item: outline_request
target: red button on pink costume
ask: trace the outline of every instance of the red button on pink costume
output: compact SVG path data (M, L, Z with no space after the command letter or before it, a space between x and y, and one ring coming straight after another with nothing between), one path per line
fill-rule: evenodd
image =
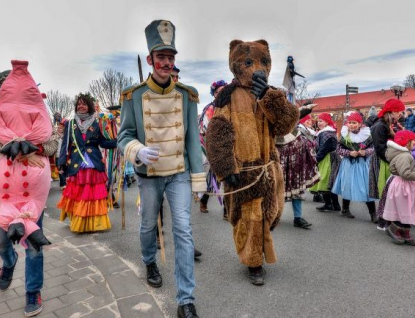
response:
M12 61L12 70L0 89L0 143L4 145L17 138L21 138L30 142L35 145L43 143L49 140L52 133L51 121L41 95L37 86L27 69L28 61ZM5 156L0 154L0 227L6 231L11 223L22 223L25 227L25 235L20 242L26 247L25 238L39 228L36 224L43 210L49 193L51 177L50 166L46 157L41 157L45 164L45 168L32 167L16 160L10 162ZM30 218L22 218L23 214L30 213Z

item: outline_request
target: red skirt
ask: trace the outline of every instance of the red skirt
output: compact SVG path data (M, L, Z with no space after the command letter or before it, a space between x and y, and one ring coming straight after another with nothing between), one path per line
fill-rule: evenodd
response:
M60 221L64 221L68 216L71 221L70 228L72 232L93 232L106 230L111 228L111 224L108 216L107 193L106 187L107 177L105 172L100 172L95 169L80 169L76 175L72 176L67 179L67 185L63 193L61 199L56 206L61 209Z

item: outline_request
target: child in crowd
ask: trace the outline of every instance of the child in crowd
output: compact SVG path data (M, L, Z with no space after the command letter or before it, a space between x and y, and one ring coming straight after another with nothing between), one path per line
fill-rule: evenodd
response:
M330 211L339 211L341 210L337 194L331 193L330 191L334 177L337 171L340 160L339 156L336 153L337 144L336 129L335 125L329 113L323 113L318 116L318 124L319 130L317 134L316 144L317 148L316 158L320 175L320 181L311 188L310 189L311 192L319 192L323 194L324 201L324 205L316 208L319 212Z
M392 174L388 189L384 191L385 201L385 206L383 214L383 218L391 223L386 230L386 234L391 237L394 243L399 244L405 244L415 246L415 240L410 233L411 225L415 224L415 164L411 152L414 147L415 133L407 130L403 130L396 133L393 141L388 141L387 146L386 157L390 163L390 170Z
M336 180L333 187L332 192L338 195L341 195L343 199L341 215L351 219L355 217L350 211L350 201L361 202L366 202L372 222L377 224L376 208L374 200L369 198L369 167L370 157L374 152L370 129L362 125L363 120L359 113L353 111L347 118L346 122L341 131L341 138L338 144L336 152L343 158L339 170Z

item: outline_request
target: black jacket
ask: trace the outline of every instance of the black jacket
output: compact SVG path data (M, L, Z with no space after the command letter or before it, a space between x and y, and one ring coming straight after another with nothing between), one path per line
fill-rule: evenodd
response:
M317 146L317 151L316 158L317 162L318 162L322 161L327 154L332 152L336 150L337 146L337 141L336 132L334 131L326 131L319 134L318 135L316 140Z
M376 155L381 159L386 162L390 162L386 159L385 155L387 147L387 141L392 138L392 135L390 134L390 130L383 118L379 118L381 119L376 120L374 124L370 127L373 141L373 143Z
M107 140L102 134L97 120L93 123L87 131L85 141L82 137L82 134L75 121L71 120L65 124L65 128L60 155L58 161L58 166L67 166L67 176L73 176L78 172L82 163L82 158L77 149L73 139L73 132L81 154L87 153L93 164L96 169L101 172L105 172L105 166L99 146L103 148L110 149L116 148L117 144L117 140ZM73 127L69 129L71 122Z

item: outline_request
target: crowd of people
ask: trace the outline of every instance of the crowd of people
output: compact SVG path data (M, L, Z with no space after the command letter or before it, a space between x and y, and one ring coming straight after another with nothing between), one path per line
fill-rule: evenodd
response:
M179 82L179 70L175 65L175 27L169 20L155 20L145 30L149 53L147 60L153 71L144 82L122 91L121 104L114 111L121 109L118 136L108 137L103 129L96 111L94 98L88 93L81 93L75 98L73 119L68 120L56 114L51 122L39 90L27 69L28 62L12 61L12 72L2 73L0 97L0 255L3 261L0 277L0 289L5 290L10 287L18 256L12 245L20 243L26 248L26 316L38 315L42 310L41 291L43 284L43 257L42 246L51 244L42 232L43 211L48 194L53 165L57 167L62 195L57 205L61 212L61 222L68 218L70 230L79 233L111 230L109 210L116 203L113 189L108 185L119 180L109 176L103 149L119 149L125 160L125 170L121 176L129 186L137 181L141 201L140 245L148 284L156 289L164 284L157 263L163 217L164 197L170 206L175 250L175 276L177 293L178 317L198 317L194 303L194 258L202 255L194 246L190 217L193 197L199 201L199 212L208 213L208 202L211 195L217 196L223 209L223 218L232 225L236 250L241 263L247 266L249 281L255 285L264 285L265 272L263 262L273 263L277 261L271 231L278 226L285 202L292 202L294 227L309 230L313 227L303 216L303 203L307 190L325 203L315 209L320 212L333 211L348 219L355 219L353 202L365 202L371 221L397 244L415 245L410 229L415 222L415 140L413 111L397 99L389 99L378 113L373 107L366 117L355 111L345 114L342 127L337 127L329 113L313 114L315 104L305 103L300 109L288 101L284 92L267 84L271 60L267 41L244 42L237 40L230 43L230 68L236 78L230 83L220 80L213 82L210 88L213 100L197 115L198 91ZM259 66L252 60L253 69L241 69L238 64L247 50L260 60Z

